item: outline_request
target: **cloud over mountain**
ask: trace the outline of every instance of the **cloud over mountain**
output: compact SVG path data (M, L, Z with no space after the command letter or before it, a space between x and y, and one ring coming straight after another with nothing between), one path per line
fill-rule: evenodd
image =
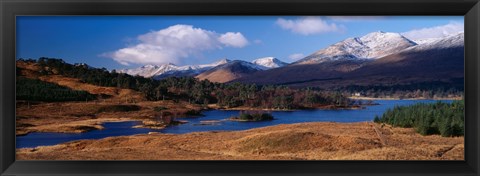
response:
M223 34L219 37L219 41L227 46L239 48L241 48L247 45L248 43L247 39L239 32L233 33L235 32L228 32L224 34Z
M344 22L364 21L375 21L387 19L389 17L383 16L328 16L328 18L335 21Z
M178 64L182 63L192 55L200 55L205 51L219 49L226 47L231 47L240 48L244 47L248 44L248 40L239 32L235 32L219 33L199 28L195 28L190 25L183 25L179 24L162 29L157 31L153 31L139 36L137 38L138 43L134 45L114 51L105 55L113 59L122 65L139 64L162 64L171 63Z
M305 57L306 56L302 53L296 53L289 55L289 57L288 58L293 61L296 61Z
M416 29L406 32L402 33L402 35L412 40L419 40L431 38L442 38L447 36L456 34L460 32L464 31L464 24L460 22L457 22L453 21L445 25L437 26L426 28Z
M320 17L303 17L293 20L292 20L281 18L277 19L276 24L280 26L283 29L291 31L298 34L305 35L309 35L322 33L333 32L340 32L345 31L345 27L341 25L338 25L334 23L330 23Z

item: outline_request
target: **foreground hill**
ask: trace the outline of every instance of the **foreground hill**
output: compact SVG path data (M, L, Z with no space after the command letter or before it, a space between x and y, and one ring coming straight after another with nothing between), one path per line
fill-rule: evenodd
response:
M464 144L463 137L448 138L439 136L422 136L416 133L413 129L397 128L370 123L318 123L307 123L271 126L243 131L221 132L204 132L175 135L171 134L155 134L105 138L98 140L81 140L53 146L17 150L17 160L189 160L195 159L200 160L408 160L463 160Z

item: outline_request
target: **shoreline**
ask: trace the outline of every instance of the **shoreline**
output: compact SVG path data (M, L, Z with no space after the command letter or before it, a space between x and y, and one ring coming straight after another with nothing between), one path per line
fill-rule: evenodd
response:
M131 121L142 122L142 125L133 126L132 128L141 128L162 129L166 127L161 127L146 126L151 120L140 119L122 118L101 118L97 119L91 119L87 120L75 121L65 124L52 124L34 127L34 129L26 129L22 131L16 131L16 137L23 136L27 135L31 133L58 133L73 134L77 134L84 133L96 130L102 130L105 128L103 125L110 122L129 122Z
M406 98L402 99L398 98L378 98L372 97L354 96L350 96L349 99L360 100L460 100L464 99L462 97L444 98Z

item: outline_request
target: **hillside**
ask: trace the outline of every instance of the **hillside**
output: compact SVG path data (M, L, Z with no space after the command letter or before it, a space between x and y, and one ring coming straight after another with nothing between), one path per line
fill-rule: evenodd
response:
M40 74L42 69L39 64L35 63L29 63L22 61L17 61L16 64L18 68L20 68L19 74L16 76L23 76L27 78L34 79L39 79L39 80L67 87L71 89L76 90L86 91L91 94L98 95L107 95L113 99L129 99L137 101L141 101L145 100L144 96L142 93L129 89L125 89L113 87L104 87L86 83L77 78L72 78L56 74L50 75L46 75Z
M349 60L347 61L344 60L340 61L333 61L315 64L295 64L269 70L261 71L242 77L232 81L233 82L249 83L253 83L261 85L274 84L289 85L289 86L316 81L332 80L331 79L337 80L342 78L343 73L351 71L363 66L370 61L366 60Z

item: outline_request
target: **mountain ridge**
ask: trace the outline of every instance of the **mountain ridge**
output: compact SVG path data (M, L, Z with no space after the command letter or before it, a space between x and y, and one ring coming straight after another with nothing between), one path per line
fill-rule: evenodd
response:
M156 79L162 79L168 77L175 76L179 77L184 76L196 76L213 68L233 62L236 60L222 59L215 62L208 64L192 65L178 66L171 63L159 65L145 65L138 68L132 69L122 69L117 72L129 74L129 75L136 76L150 77ZM246 65L262 70L266 70L285 66L288 64L274 57L264 57L253 60L253 61Z

